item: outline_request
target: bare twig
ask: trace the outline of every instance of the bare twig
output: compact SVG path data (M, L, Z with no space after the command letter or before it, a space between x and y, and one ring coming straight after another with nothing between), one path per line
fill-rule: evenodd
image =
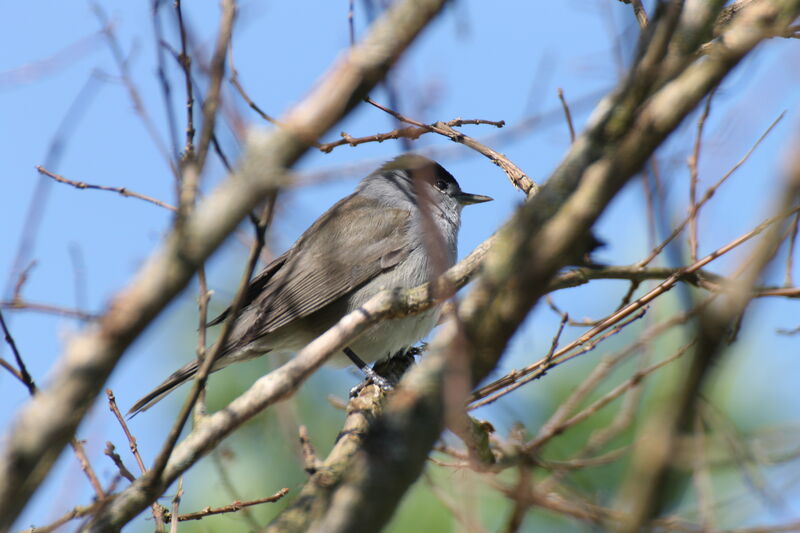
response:
M12 299L16 301L17 300L21 300L21 293L23 288L25 284L28 280L33 269L37 264L37 260L31 260L29 264L25 268L20 271L17 282L14 286Z
M139 453L136 439L130 431L124 418L117 406L115 397L111 389L106 389L106 393L110 409L116 418L128 441L130 450L136 461L141 472L145 473L147 470L143 461Z
M208 507L200 511L177 515L177 521L199 520L208 516L219 514L232 513L248 507L265 503L272 503L279 500L289 493L289 488L283 488L271 496L259 499L241 502L237 500L226 506L215 508Z
M53 305L16 299L15 300L0 302L0 308L5 309L14 310L31 311L67 317L89 322L99 319L99 315L76 309Z
M10 365L6 366L7 363L3 365L23 383L28 390L30 395L34 395L37 389L36 385L32 377L29 373L18 349L16 343L9 330L1 311L0 312L0 325L2 328L5 341L10 348L14 356L17 367L14 368Z
M642 318L647 310L643 309L636 314L618 322L614 322L614 326L603 333L607 326L596 331L595 335L586 334L553 354L549 354L535 363L521 370L515 370L503 377L472 393L471 398L470 411L491 403L521 387L543 376L552 368L593 350L599 343L616 334L629 325ZM607 318L599 322L603 324ZM570 354L570 350L576 350Z
M664 481L674 468L671 458L682 434L691 433L697 404L712 368L724 353L732 330L738 329L745 311L752 299L753 289L767 266L774 258L785 234L784 224L772 224L753 252L744 260L731 290L724 299L709 307L701 314L697 329L697 345L689 362L685 377L674 388L670 400L657 415L650 418L641 431L647 436L646 441L636 448L632 461L632 467L621 492L621 502L632 512L620 529L625 532L639 531L659 515L667 500ZM793 163L783 187L775 199L775 212L782 213L771 221L782 220L798 211L792 208L800 192L800 157L793 153ZM768 229L763 223L758 229ZM800 10L800 3L793 7Z
M331 152L335 148L343 145L356 146L371 142L382 142L386 140L403 138L414 140L427 133L434 133L432 126L412 126L396 129L389 132L382 133L361 137L353 137L344 131L340 134L342 139L335 141L318 145L317 148L321 151L327 153ZM505 125L505 121L493 121L481 119L464 119L458 118L446 122L445 124L451 127L458 127L468 124L486 124L501 128Z
M306 426L301 425L298 431L300 444L303 460L304 469L308 475L313 475L317 471L320 465L320 461L312 444Z
M167 76L166 65L164 54L164 50L159 44L164 41L163 31L158 9L165 3L160 0L152 0L151 14L154 32L154 42L156 50L157 74L161 90L162 98L166 112L166 125L168 129L171 151L174 157L178 154L178 139L175 107L172 95L172 90L171 85Z
M5 358L0 357L0 365L4 368L16 378L21 383L25 386L25 381L22 375L19 370L10 363L4 359Z
M750 157L761 143L784 117L786 113L785 110L775 119L740 160L732 166L717 182L707 189L703 196L695 205L698 210L714 196L718 188L742 166ZM691 211L665 240L652 250L648 256L638 263L639 266L645 266L651 262L671 241L681 233L688 223L693 215Z
M10 291L11 284L17 281L17 277L25 265L30 263L32 251L35 250L39 232L47 205L52 181L40 175L28 206L8 282L3 293L7 298ZM97 92L99 84L99 77L93 72L88 78L68 108L50 141L44 161L46 166L50 167L57 166L71 138L70 131L75 128L86 111Z
M159 200L155 198L132 191L126 187L117 187L91 184L81 181L76 181L68 179L60 175L53 173L41 166L35 166L36 170L41 174L47 176L60 183L67 184L79 189L91 189L115 192L123 196L136 198L153 204L171 211L176 211L175 207Z
M178 485L176 493L172 500L172 508L170 517L168 519L170 522L170 533L177 533L178 529L178 523L180 519L178 513L180 504L183 494L183 477L180 477L178 481Z
M135 481L135 477L125 465L120 456L115 452L115 446L111 442L107 442L106 447L104 454L110 458L114 463L118 470L121 476L131 482Z
M184 153L184 158L194 159L194 137L195 133L194 120L194 105L193 88L191 72L191 57L188 53L187 40L187 34L183 16L182 5L181 0L175 0L175 8L180 37L181 47L180 53L176 56L184 74L184 85L186 96L186 121Z
M88 307L86 275L86 266L81 248L75 243L71 243L69 247L69 252L70 260L72 265L74 282L75 304L78 309L84 309Z
M87 457L83 446L83 442L73 438L71 445L81 465L81 467L95 492L97 499L101 501L105 499L106 495Z
M224 78L225 68L225 60L231 40L236 13L236 5L234 0L222 0L222 15L220 21L220 27L214 52L209 66L210 76L209 86L206 92L203 107L203 121L196 152L196 163L199 170L203 169L216 122L217 110L220 104L221 92L221 85Z
M562 106L569 131L570 137L570 142L574 142L576 137L571 114L569 107L564 96L563 88L558 88L557 94Z
M354 12L354 0L349 0L348 13L347 19L348 19L349 34L350 44L351 47L355 45L355 35Z
M784 278L784 283L788 288L794 285L793 279L794 259L798 234L798 229L800 229L800 212L794 216L794 217L791 227L791 234L789 238L789 245L787 255Z
M486 397L488 401L474 402L472 408L484 405L507 393L495 394L488 398L487 396L505 387L513 390L539 376L550 367L572 358L577 354L565 355L573 349L586 344L599 334L649 303L672 288L679 280L696 273L704 266L722 255L739 246L758 235L770 226L797 212L800 208L795 208L786 213L767 219L753 229L689 266L678 269L660 284L626 306L598 322L597 325L574 341L556 352L552 358L552 362L546 365L543 358L521 370L517 370L482 387L472 395L472 402ZM762 291L761 295L793 295L799 291L792 289L787 290L776 289ZM593 349L594 344L587 344ZM585 353L585 349L577 353Z
M74 508L53 522L45 526L37 527L32 527L22 531L19 533L50 533L58 529L65 524L76 519L90 516L96 512L106 504L106 502L99 501L87 506L79 506Z
M137 440L130 431L124 418L119 410L112 389L106 389L106 394L110 409L120 425L128 441L130 450L136 461L142 474L147 474L147 469L138 450ZM157 502L153 502L151 506L152 513L155 520L157 529L164 530L164 510Z
M627 4L631 4L633 11L641 30L644 31L647 27L649 23L647 14L641 0L619 0L622 2Z
M264 120L276 126L281 126L280 122L275 118L265 112L252 100L239 81L238 71L231 64L231 73L229 81L248 105L252 109Z
M698 253L697 219L699 212L696 193L699 173L698 168L702 142L702 137L705 124L710 112L712 99L715 93L713 91L706 99L706 103L698 120L697 129L693 151L688 160L688 164L690 172L690 182L689 231L690 261L697 261Z
M178 170L168 149L161 138L157 128L148 111L142 99L139 91L130 74L129 64L125 57L113 27L103 9L97 3L92 3L91 8L103 27L102 31L105 37L113 58L119 70L123 83L126 88L135 112L141 119L150 138L174 175L178 177Z
M104 29L80 38L62 48L53 55L0 73L0 87L5 87L32 82L54 73L66 67L71 63L94 51L101 42L103 32L107 30Z
M487 157L490 161L501 168L506 174L514 186L522 191L528 196L535 195L539 188L528 176L504 155L460 132L456 131L446 123L438 122L428 125L405 116L368 98L367 102L394 117L398 120L428 130L446 137L453 141L464 145Z
M633 376L613 389L578 413L568 418L555 420L553 425L549 427L533 440L525 445L525 451L534 450L547 440L573 426L585 420L617 398L637 386L642 379L683 356L695 343L691 342L678 349L675 353L661 361L644 369L636 371Z

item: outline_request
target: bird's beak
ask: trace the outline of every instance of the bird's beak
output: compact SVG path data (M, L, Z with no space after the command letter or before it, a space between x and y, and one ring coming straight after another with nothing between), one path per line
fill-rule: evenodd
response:
M474 194L463 192L459 192L455 197L459 204L463 206L487 202L494 200L491 197L483 195Z

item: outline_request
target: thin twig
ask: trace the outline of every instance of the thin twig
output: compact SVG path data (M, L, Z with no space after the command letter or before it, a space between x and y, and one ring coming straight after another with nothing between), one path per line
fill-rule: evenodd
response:
M349 39L351 47L355 45L355 38L354 15L354 0L349 0L348 14L347 19L348 19L349 33Z
M210 75L210 80L203 105L203 122L196 153L196 161L198 169L203 170L209 146L215 126L217 111L219 107L221 98L221 85L224 78L225 68L225 60L232 37L233 27L236 15L236 4L234 0L222 0L222 13L218 38L209 67Z
M289 492L289 488L283 488L271 496L259 499L244 502L236 501L226 506L217 508L212 508L208 507L200 511L178 515L178 521L199 520L208 516L220 514L237 512L242 509L248 507L265 503L272 503L277 501L284 497Z
M800 213L797 213L794 218L791 227L791 234L789 238L789 243L786 262L784 281L785 286L790 287L794 285L793 279L794 259L799 226L800 226Z
M115 446L110 442L106 442L106 448L103 453L110 458L114 463L118 470L121 476L131 482L135 481L135 477L125 465L122 459L119 455L115 450Z
M453 141L464 145L482 154L505 172L514 186L524 192L528 197L537 193L539 188L528 176L505 156L472 138L460 132L456 131L446 123L438 122L428 125L412 119L376 102L372 98L367 98L366 102L389 114L398 120L421 128L425 128L431 131L446 137Z
M68 179L62 176L49 171L42 166L35 166L36 170L41 174L47 176L60 183L67 184L79 189L91 189L115 192L125 197L133 197L153 204L171 211L176 211L175 207L155 198L132 191L126 187L117 187L91 184L81 181L76 181Z
M647 14L641 0L620 0L626 3L630 3L632 5L633 11L641 30L643 31L647 28L649 23Z
M617 323L610 329L596 338L592 335L586 334L549 357L542 359L520 371L516 370L480 389L472 394L471 398L470 411L494 402L504 396L526 384L543 376L551 369L585 353L592 351L599 343L616 334L626 327L644 316L646 309L642 309L639 313ZM595 335L605 330L608 326L596 329ZM568 355L563 355L576 348L578 350ZM498 391L490 395L494 391Z
M145 473L147 470L143 461L139 453L136 439L130 431L125 420L117 406L115 397L111 389L106 389L106 393L108 400L110 409L115 416L123 431L128 441L130 450L136 461L142 473Z
M231 65L231 74L229 78L229 83L239 92L240 96L244 99L248 106L256 112L261 118L270 123L277 126L281 126L281 123L275 118L263 111L250 97L239 80L238 71Z
M106 495L87 457L83 446L83 442L77 439L72 439L71 446L81 465L81 467L88 479L95 492L97 499L101 501L105 499Z
M688 165L690 173L690 190L689 195L690 199L689 214L689 237L690 261L697 261L698 251L697 219L699 212L699 208L697 204L697 189L699 170L698 172L699 160L702 143L702 136L705 124L710 112L711 104L715 91L712 91L706 99L706 102L697 124L697 130L694 144L693 151L688 160Z
M76 308L80 309L84 309L88 307L86 275L86 267L82 251L79 245L75 243L71 243L69 247L69 254L72 266L74 280L75 302Z
M714 251L690 266L677 269L675 273L651 290L630 304L602 320L593 328L571 343L557 352L553 358L557 364L575 356L575 354L565 357L565 354L574 348L588 343L592 338L649 303L662 294L670 290L680 279L697 272L707 264L758 235L773 224L800 211L798 207L764 221L753 229ZM516 370L492 382L472 394L472 402L484 398L488 395L504 387L511 387L515 389L519 387L518 380L535 372L534 378L554 364L545 365L542 359L520 371ZM770 295L793 295L800 291L776 289L764 291ZM487 401L473 403L472 408L481 405L485 405ZM491 399L497 399L499 395L493 395ZM527 378L522 382L526 383L532 378Z
M86 312L81 310L46 304L17 299L17 300L6 301L0 302L0 308L12 310L24 310L73 318L88 322L96 320L100 317L95 314Z
M430 126L424 125L422 127L413 125L406 127L397 129L383 133L360 137L353 137L344 131L340 133L341 139L327 143L321 144L316 147L321 151L327 153L331 152L335 148L340 146L347 145L354 147L363 144L371 142L376 142L380 143L386 140L405 138L406 139L414 140L427 133L434 133ZM493 121L481 119L464 119L458 118L445 122L449 127L458 127L469 124L474 125L482 124L491 125L501 129L505 124L505 121Z
M206 160L213 136L217 119L217 113L221 103L221 85L224 78L227 51L231 41L236 12L235 0L223 0L219 31L209 67L209 84L203 104L203 120L196 149L193 149L192 138L187 134L187 149L182 160L181 171L181 183L179 195L178 216L176 224L176 231L183 232L185 218L193 211L199 187L200 178L205 167ZM179 59L187 76L191 79L191 75L186 66L187 57L183 51Z
M210 300L211 294L208 288L204 265L198 268L198 335L196 354L198 361L202 362L206 355L207 334L208 322L208 305ZM206 413L205 404L205 390L202 389L195 406L193 418L197 424Z
M99 4L92 3L91 8L103 27L103 31L113 58L119 70L123 83L126 88L135 112L140 118L157 149L174 175L178 176L178 170L168 149L161 138L158 129L152 119L130 74L129 63L124 56L122 49L113 27L104 11Z
M182 496L183 496L183 476L181 476L178 481L178 485L176 493L172 501L172 507L170 521L170 533L177 533L178 529L178 523L180 519L178 512Z
M166 112L166 124L168 128L171 149L171 153L175 156L178 152L178 139L175 106L172 96L172 88L167 76L166 65L163 48L158 44L164 40L162 26L159 11L160 7L165 3L161 0L152 0L152 18L154 33L154 37L156 52L157 74L161 90L162 98ZM175 1L179 3L180 0Z
M0 312L0 325L2 328L5 341L9 346L14 356L17 367L15 370L10 365L7 367L14 375L18 377L28 390L30 395L34 395L37 389L37 388L22 358L15 341L8 328L1 311Z
M107 503L99 501L87 506L77 506L53 522L45 526L37 527L33 527L20 531L20 533L51 533L72 520L92 515Z
M37 262L34 258L20 273L18 279L14 287L12 299L16 301L21 299L21 295L22 289L29 278L32 270L37 264Z
M568 126L570 137L570 142L574 143L576 136L571 113L568 105L565 99L563 89L559 87L557 91L558 97L561 103L564 113L566 121Z
M678 349L675 353L661 361L646 368L635 372L633 376L613 389L578 413L567 419L554 425L535 439L525 445L524 450L528 452L537 448L545 441L573 426L587 419L614 400L635 387L644 378L681 357L693 346L695 342L690 342Z
M309 475L313 475L319 469L320 462L305 425L301 425L298 430L299 436L300 446L303 458L304 471Z
M14 368L3 360L4 366L14 374L26 387L31 397L36 393L37 388L20 354L15 341L11 335L3 316L2 312L0 312L0 322L6 342L9 346L15 358L18 370ZM95 492L98 501L102 501L107 497L86 455L82 442L74 438L69 442L83 470Z
M109 387L106 391L110 409L116 418L122 429L128 441L130 450L136 461L142 474L147 474L147 469L139 453L136 439L130 431L124 418L118 408L113 392ZM164 530L164 511L158 502L153 502L151 505L152 514L156 522L156 529Z
M40 175L28 204L24 221L15 255L10 272L9 280L4 290L5 295L9 294L11 281L15 279L25 264L30 262L32 253L36 246L38 236L47 207L48 198L52 182ZM75 136L70 134L85 113L96 94L100 79L94 71L88 78L68 108L50 141L44 160L45 166L57 166L69 143Z
M7 88L13 85L19 85L37 81L43 77L54 73L66 67L71 63L76 62L96 49L101 42L105 28L82 37L60 49L48 57L32 61L12 69L0 72L0 87Z
M181 46L181 50L177 57L178 61L182 68L184 75L184 84L186 96L186 128L185 132L186 136L184 150L184 158L194 158L194 146L193 141L195 132L193 116L194 114L194 107L193 88L191 72L191 57L188 53L187 42L187 34L183 18L182 5L181 0L175 0L175 8L180 37Z
M13 366L13 365L4 359L5 358L0 357L0 365L7 370L17 379L25 386L25 381L18 369Z
M699 209L714 196L718 188L730 178L750 157L762 142L774 128L784 117L786 113L785 110L776 118L756 141L740 160L735 163L717 182L707 189L703 196L696 204L696 209ZM690 212L665 240L652 250L648 256L638 263L639 266L645 266L651 262L675 237L681 233L691 219L692 213Z

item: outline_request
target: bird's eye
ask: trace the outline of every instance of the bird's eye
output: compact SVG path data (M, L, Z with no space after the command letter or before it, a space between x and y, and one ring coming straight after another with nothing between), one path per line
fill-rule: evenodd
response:
M447 189L447 185L446 181L442 179L438 179L435 183L436 188L442 191L446 190Z

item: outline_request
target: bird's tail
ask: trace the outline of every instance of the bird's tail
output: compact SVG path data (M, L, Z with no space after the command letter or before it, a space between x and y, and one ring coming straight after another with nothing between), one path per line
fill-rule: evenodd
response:
M145 411L179 386L194 376L198 369L198 360L194 359L176 371L157 387L149 393L136 402L127 413L130 417L134 416L140 412Z

